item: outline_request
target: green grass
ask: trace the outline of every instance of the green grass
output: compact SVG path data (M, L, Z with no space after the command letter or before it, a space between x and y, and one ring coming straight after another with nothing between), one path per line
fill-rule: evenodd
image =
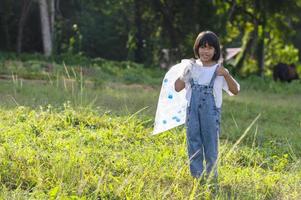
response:
M22 199L72 198L105 199L185 199L189 197L197 199L201 196L212 197L212 190L206 185L201 188L189 175L187 160L184 129L178 128L157 136L150 136L152 127L148 120L143 120L136 116L115 116L98 110L92 111L88 109L75 109L66 103L61 109L45 107L35 111L29 108L23 107L7 110L2 109L0 114L1 144L0 152L1 156L0 174L1 180L1 191L0 196L5 199L15 198ZM301 176L300 159L286 152L286 147L273 142L265 141L261 144L254 140L253 145L239 144L232 150L233 144L230 140L222 139L220 147L219 182L220 188L219 192L215 197L221 199L233 198L242 199L298 199L300 195L300 180ZM223 134L227 134L228 130L223 130Z
M141 77L125 67L121 74L116 67L115 71L102 74L106 81L98 83L92 77L81 76L78 72L74 74L68 66L69 76L63 67L60 75L41 80L24 80L16 77L12 80L0 80L0 199L201 199L276 199L301 199L301 108L299 104L301 99L299 82L288 84L275 83L268 79L258 79L254 77L240 81L241 91L239 95L234 97L224 96L221 126L219 170L219 191L215 194L208 183L202 186L190 177L187 160L185 130L182 126L152 137L151 134L160 86L159 76L150 75L147 70L138 72L149 78L148 82L128 85L124 74L129 74L134 77ZM110 78L115 76L120 77L120 81Z
M79 79L82 74L87 79L93 82L95 85L100 86L109 81L110 82L124 83L128 84L131 83L153 85L157 85L161 83L162 76L164 75L165 71L156 66L147 66L129 61L113 61L100 58L95 58L93 59L77 55L66 55L58 56L46 59L42 55L26 54L21 54L19 57L14 54L4 53L0 53L0 74L8 76L15 75L17 74L19 78L45 80L55 80L64 76L68 78Z

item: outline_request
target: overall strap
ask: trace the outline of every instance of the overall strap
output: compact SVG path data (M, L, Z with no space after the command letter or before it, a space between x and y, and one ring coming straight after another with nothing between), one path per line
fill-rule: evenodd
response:
M215 79L217 75L217 70L219 66L219 64L217 64L216 68L211 79L210 84L209 82L209 87L213 87Z

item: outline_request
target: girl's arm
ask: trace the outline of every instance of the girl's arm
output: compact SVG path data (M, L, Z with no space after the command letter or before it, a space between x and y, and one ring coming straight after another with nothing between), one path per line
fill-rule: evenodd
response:
M176 91L179 92L183 89L185 88L185 82L187 82L189 80L190 74L191 69L193 64L195 63L195 59L191 58L192 59L184 59L180 62L185 64L185 68L182 74L181 75L176 81L174 86Z
M238 88L236 82L235 82L233 77L231 76L229 72L228 72L226 73L225 73L224 77L227 83L229 90L232 94L237 95L239 91L238 92Z
M226 69L222 66L220 66L217 70L217 75L221 76L225 76L224 77L226 81L230 92L234 94L235 95L237 95L239 91L238 88L238 87L234 79Z
M179 77L175 82L175 88L176 92L180 92L181 90L185 88L185 82L181 80L180 79Z

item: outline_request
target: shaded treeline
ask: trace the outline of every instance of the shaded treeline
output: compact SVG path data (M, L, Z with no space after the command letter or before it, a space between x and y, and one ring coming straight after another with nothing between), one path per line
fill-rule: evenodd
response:
M193 57L192 46L195 38L200 31L211 30L217 33L221 39L224 48L233 47L242 47L241 53L232 63L237 71L245 73L253 72L263 75L266 66L268 68L279 62L292 63L298 61L298 50L301 46L301 36L295 33L300 29L300 14L301 0L281 0L277 1L269 0L262 1L258 0L193 0L189 1L179 0L152 0L148 1L134 0L7 0L0 0L0 50L21 53L43 52L46 56L66 54L81 54L91 57L101 57L114 60L130 60L142 63L158 63L162 57L162 50L164 49L172 54L176 54L176 58L187 57ZM247 68L243 67L246 62L252 67Z

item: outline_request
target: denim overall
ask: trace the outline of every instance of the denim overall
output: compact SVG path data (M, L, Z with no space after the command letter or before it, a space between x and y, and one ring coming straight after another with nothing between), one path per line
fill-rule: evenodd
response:
M190 81L192 93L191 94L190 104L187 110L186 126L187 128L187 142L189 159L190 163L190 167L191 175L196 178L200 178L203 174L204 169L203 164L204 157L205 155L206 167L206 177L208 177L213 169L214 178L217 178L217 169L216 165L218 154L218 142L220 122L221 109L216 107L216 106L213 94L213 87L216 76L216 69L209 84L210 85L201 85L196 82L192 79Z

